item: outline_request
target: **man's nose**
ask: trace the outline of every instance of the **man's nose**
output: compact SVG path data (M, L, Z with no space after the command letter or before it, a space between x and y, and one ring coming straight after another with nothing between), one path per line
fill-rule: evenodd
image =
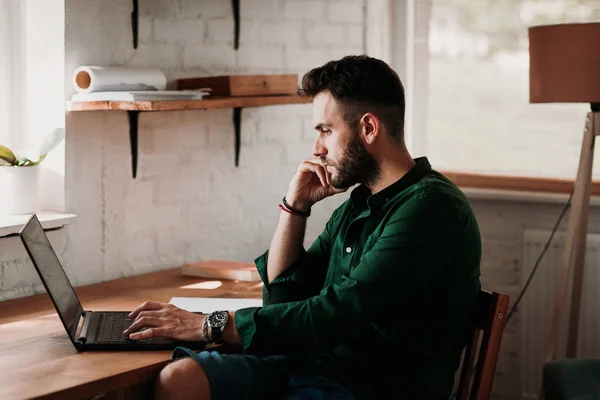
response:
M327 153L326 147L321 139L320 135L318 135L314 142L313 147L313 155L316 156L325 156Z

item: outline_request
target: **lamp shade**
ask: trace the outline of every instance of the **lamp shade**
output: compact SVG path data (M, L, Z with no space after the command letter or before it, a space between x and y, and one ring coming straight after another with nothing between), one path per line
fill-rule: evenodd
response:
M530 103L570 102L585 103L600 103L600 23L590 23L550 25L532 27L528 28L529 42L530 70Z

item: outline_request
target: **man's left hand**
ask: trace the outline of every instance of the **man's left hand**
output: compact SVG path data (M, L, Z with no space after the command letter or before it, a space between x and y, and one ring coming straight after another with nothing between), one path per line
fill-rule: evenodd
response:
M148 301L141 305L128 315L130 318L135 320L128 329L124 330L124 334L133 340L138 340L147 339L153 337L164 337L184 341L203 341L202 330L203 323L206 316L193 313L183 310L171 304ZM140 331L143 328L147 329Z

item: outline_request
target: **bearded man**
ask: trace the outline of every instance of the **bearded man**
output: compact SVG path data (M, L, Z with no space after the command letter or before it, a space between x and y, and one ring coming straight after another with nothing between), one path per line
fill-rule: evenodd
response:
M477 222L467 198L453 183L432 168L427 158L413 159L406 148L404 137L405 95L399 76L383 61L365 56L348 56L309 71L302 79L301 94L313 98L313 122L316 133L312 157L301 162L280 205L281 213L269 250L254 261L263 281L263 307L218 312L208 315L196 315L167 304L146 302L131 314L137 319L128 332L133 340L157 336L239 345L240 354L221 354L216 351L196 353L186 348L175 349L172 362L161 371L156 382L156 398L235 399L449 399L462 351L472 330L472 314L480 286L481 241ZM346 201L334 211L322 233L306 251L303 246L306 221L314 204L357 184Z

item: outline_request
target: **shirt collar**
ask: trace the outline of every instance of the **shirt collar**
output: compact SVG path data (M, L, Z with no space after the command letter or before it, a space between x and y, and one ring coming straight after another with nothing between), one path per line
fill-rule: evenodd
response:
M407 188L421 180L424 176L428 174L432 169L427 157L414 158L415 165L397 181L377 193L372 195L370 190L362 184L352 191L350 198L354 205L361 207L366 204L369 208L377 208L382 206L388 201Z

